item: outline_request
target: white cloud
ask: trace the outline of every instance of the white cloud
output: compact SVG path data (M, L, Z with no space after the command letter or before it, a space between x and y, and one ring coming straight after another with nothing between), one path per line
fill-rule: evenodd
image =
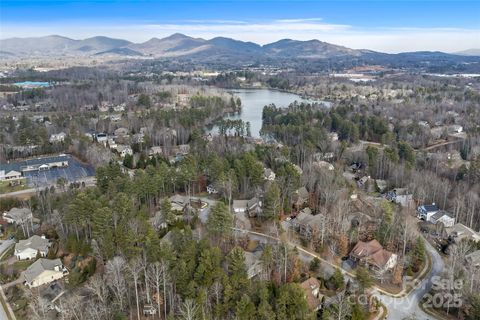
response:
M183 33L194 37L210 38L221 36L264 44L287 38L302 40L316 39L357 49L361 48L387 52L419 51L421 50L453 52L470 48L480 48L480 29L430 28L360 28L348 25L326 23L320 18L308 18L306 19L286 19L263 22L255 22L220 20L190 20L177 23L153 24L154 23L120 24L113 25L72 22L26 26L22 25L1 25L0 38L35 36L41 36L51 34L58 34L74 38L85 38L97 35L102 35L125 39L135 42L142 42L154 37L161 38L177 32Z

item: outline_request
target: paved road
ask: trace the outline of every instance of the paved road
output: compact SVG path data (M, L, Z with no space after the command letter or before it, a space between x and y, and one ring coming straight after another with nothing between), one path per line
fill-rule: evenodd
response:
M379 293L374 294L388 309L388 315L387 319L392 320L399 320L414 315L419 320L436 319L432 316L427 314L420 309L419 304L423 297L431 288L433 284L432 279L436 276L440 275L444 268L444 263L442 258L433 246L425 240L426 248L431 258L432 266L431 271L419 285L405 297L399 298L392 298Z
M0 198L7 197L12 197L25 195L32 194L36 193L38 191L42 191L53 186L55 186L55 192L62 192L64 191L60 188L55 185L57 184L51 184L53 185L39 187L37 188L31 188L13 192L2 194L0 194ZM94 177L88 177L86 178L80 179L76 181L80 183L85 182L85 186L88 187L95 186L96 182L96 178ZM68 187L65 187L65 191L68 190Z
M2 257L5 252L15 243L13 240L4 240L6 241L1 241L0 246L0 257ZM3 304L0 304L0 318L1 320L5 320L9 319L7 315L7 311L3 309ZM0 299L5 299L2 297L0 297ZM3 293L0 293L2 295L3 297Z
M405 297L393 297L380 293L378 289L374 289L374 295L388 308L388 315L387 319L392 320L401 320L413 315L419 320L432 320L437 318L427 314L420 309L419 304L423 297L432 287L432 279L441 273L444 268L444 263L438 252L426 241L425 242L427 251L431 257L432 263L432 268L430 272L420 284ZM255 240L271 242L277 242L280 240L272 236L247 230L232 228L238 232L248 233L250 238ZM300 258L306 263L315 257L320 258L322 263L326 263L335 268L339 268L325 260L321 259L317 254L308 251L297 246ZM346 279L352 279L353 275L340 268ZM288 244L292 246L296 246L293 242Z

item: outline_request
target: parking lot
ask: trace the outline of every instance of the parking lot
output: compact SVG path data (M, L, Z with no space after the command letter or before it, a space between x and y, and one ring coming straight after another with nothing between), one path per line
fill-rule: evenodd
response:
M45 170L36 170L23 172L23 176L27 179L27 185L30 187L44 187L50 185L55 184L58 179L62 177L66 179L67 182L74 182L83 178L96 175L93 167L80 162L70 155L65 155L64 158L68 160L68 166L64 167L55 167ZM21 167L26 161L22 162L8 164L13 170L17 170L16 166ZM47 163L56 157L46 157L41 160ZM38 162L38 159L33 159L37 162Z
M69 158L69 167L59 168L53 168L48 170L40 171L28 172L24 174L27 178L27 184L32 187L41 186L45 186L56 182L59 178L63 177L69 182L73 182L79 179L94 175L95 173L94 168L87 165L82 164L73 158Z

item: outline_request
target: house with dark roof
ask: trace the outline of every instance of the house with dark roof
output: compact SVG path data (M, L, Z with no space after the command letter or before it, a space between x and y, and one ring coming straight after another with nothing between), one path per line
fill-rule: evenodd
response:
M376 239L367 242L359 241L352 250L349 255L352 260L360 264L365 265L374 271L381 274L387 271L392 269L396 266L397 262L397 255L386 250L383 247Z
M443 210L440 210L434 214L430 217L429 222L434 223L432 224L442 223L446 227L453 227L455 223L455 219L452 214L448 212Z
M440 210L435 204L435 203L430 204L432 205L425 205L427 204L418 207L417 210L417 216L418 218L426 221L430 221L430 218L436 213Z

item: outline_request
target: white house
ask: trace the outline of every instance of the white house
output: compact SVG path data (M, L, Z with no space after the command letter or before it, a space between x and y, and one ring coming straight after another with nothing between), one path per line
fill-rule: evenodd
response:
M5 172L5 170L0 170L0 181L8 181L17 180L22 178L22 173L14 170L8 171L10 172Z
M435 204L435 203L430 204L432 205L423 205L418 207L417 210L417 217L426 221L430 221L431 217L439 211L439 209Z
M247 213L250 217L255 216L259 213L261 212L262 202L257 198L255 197L249 200L233 200L232 208L233 208L234 213Z
M24 273L25 285L31 288L40 286L54 281L62 278L68 274L68 270L64 267L60 259L53 259L55 260L40 258L26 269Z
M117 145L116 148L116 150L120 155L123 159L126 155L133 155L133 151L131 147L127 145Z
M56 134L52 134L49 139L49 142L52 143L63 142L65 140L66 134L63 132Z
M43 236L35 235L25 240L21 240L15 245L15 249L14 253L18 260L26 260L35 259L39 252L41 257L46 257L50 246L50 242Z
M429 221L434 224L436 224L440 222L446 227L453 227L455 223L455 219L451 213L441 210L436 213L430 217Z

